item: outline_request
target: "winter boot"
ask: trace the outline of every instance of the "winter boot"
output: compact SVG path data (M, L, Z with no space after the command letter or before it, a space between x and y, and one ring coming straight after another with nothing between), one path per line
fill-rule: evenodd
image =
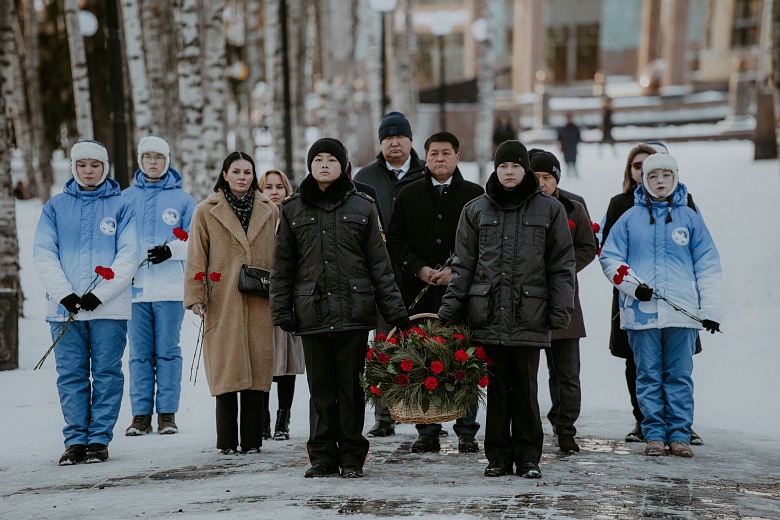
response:
M689 458L694 456L693 452L689 445L681 441L674 441L670 443L670 451L672 455L680 457L684 457Z
M151 415L138 415L133 417L133 420L131 424L126 430L126 436L139 436L148 434L152 432Z
M87 450L83 462L86 463L96 463L105 462L109 457L108 449L107 445L98 443L92 443L87 446Z
M641 427L641 422L637 422L633 430L627 434L625 438L625 442L640 442L644 441L644 436Z
M690 430L691 438L690 445L703 445L704 443L703 439L691 428Z
M277 413L274 436L274 440L281 441L290 439L289 428L291 409L279 409Z
M271 435L271 428L270 411L265 409L264 415L263 426L263 431L262 436L264 440L270 439Z
M666 454L664 443L662 441L655 440L651 441L648 441L644 451L644 456L665 456Z
M60 458L58 463L60 466L71 465L81 463L87 450L87 446L82 444L76 444L67 447L65 451Z
M175 413L158 413L158 434L174 434L178 433L178 428L175 422Z
M558 444L560 449L563 454L568 455L574 454L580 451L580 449L573 435L558 435Z

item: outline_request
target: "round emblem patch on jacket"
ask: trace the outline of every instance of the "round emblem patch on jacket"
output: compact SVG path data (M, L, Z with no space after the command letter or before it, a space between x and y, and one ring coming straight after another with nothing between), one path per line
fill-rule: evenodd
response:
M110 217L105 217L100 223L100 230L103 234L108 235L116 235L117 222L114 218Z
M175 225L179 221L180 215L176 209L172 208L168 208L162 211L162 219L165 224L170 225Z
M689 231L685 228L679 227L674 229L672 233L672 240L677 244L681 246L686 246L689 242Z

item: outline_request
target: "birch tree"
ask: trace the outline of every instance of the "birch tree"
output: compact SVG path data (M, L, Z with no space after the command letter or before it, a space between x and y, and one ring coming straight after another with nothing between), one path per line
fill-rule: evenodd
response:
M11 77L8 82L12 84L13 98L8 100L12 107L11 114L17 148L21 151L23 168L22 172L25 184L29 190L31 196L38 197L38 186L37 169L35 165L32 131L26 97L26 84L24 71L28 71L28 75L33 72L27 67L24 40L15 8L12 2L10 16L12 23L12 30L11 35L13 39L7 43L7 55Z
M225 113L227 102L227 82L225 72L226 55L225 40L225 28L222 18L225 7L225 0L209 0L205 2L204 17L205 39L203 50L204 61L203 71L204 105L202 123L202 143L205 153L204 171L193 172L195 181L194 191L204 198L209 192L214 180L214 174L220 170L226 149Z
M774 110L778 155L780 155L780 0L773 0L772 5L772 81L774 88Z
M241 103L244 112L240 117L241 123L237 132L239 147L250 151L254 149L254 140L252 134L253 119L252 115L254 90L264 75L261 65L262 59L261 27L259 27L261 0L247 0L245 8L245 61L247 68L247 76L242 86L243 99Z
M343 141L349 151L350 150L356 153L359 142L358 137L358 109L355 97L355 84L357 76L358 49L356 43L359 32L359 8L360 4L359 0L350 0L349 33L350 33L348 55L345 84L345 92L347 115L345 140Z
M405 114L414 128L417 120L417 107L419 95L419 90L417 76L417 45L412 16L413 14L414 0L402 0L401 5L404 15L403 33L398 44L392 48L395 49L393 63L395 70L393 76L393 108Z
M66 29L68 40L75 107L77 132L79 140L94 138L90 92L86 56L78 18L79 5L77 0L62 0L64 9Z
M153 130L152 115L149 99L149 91L147 83L147 75L144 57L143 42L138 0L122 0L120 5L121 9L121 18L123 26L125 51L133 108L132 112L134 133L133 143L137 143L140 137L151 134Z
M480 43L480 65L478 75L478 99L479 111L474 146L480 174L480 184L484 184L487 180L491 170L489 165L492 153L492 132L494 116L494 99L495 79L496 47L494 39L498 33L501 13L500 0L487 0L484 18L486 22L486 39Z

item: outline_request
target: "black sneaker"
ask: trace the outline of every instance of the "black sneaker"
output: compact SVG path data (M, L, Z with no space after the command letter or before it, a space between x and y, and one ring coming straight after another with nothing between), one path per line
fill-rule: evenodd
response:
M242 446L241 450L241 454L257 454L261 453L261 448L257 447L249 448L243 448Z
M307 469L304 475L305 478L319 478L331 476L339 474L339 468L336 466L328 466L324 464L316 464L311 467Z
M98 463L105 462L109 457L108 449L107 445L98 443L92 443L87 446L87 450L83 460L84 463Z
M238 451L234 448L223 448L219 450L221 456L222 455L234 455L238 454Z
M558 444L560 449L563 454L567 455L571 455L581 451L573 435L564 435L562 434L558 436Z
M361 467L357 466L351 467L345 467L342 469L341 476L344 478L362 478L365 476L363 471Z
M644 436L641 427L641 423L637 422L633 430L627 434L625 438L625 442L644 442Z
M76 444L68 447L66 449L61 456L58 463L60 466L73 465L83 462L85 454L87 450L87 446L82 444Z
M178 428L175 421L175 413L158 413L158 434L174 434L178 433Z
M148 434L152 432L151 415L137 415L139 416L134 416L131 425L127 428L125 432L126 436L139 436Z
M413 444L411 449L412 453L432 453L439 452L441 448L438 436L423 434L418 436L418 438Z
M473 435L468 434L464 434L459 437L458 446L458 451L461 453L475 453L479 451L479 445L475 439Z
M690 431L691 436L690 445L703 445L704 443L703 439L691 428Z
M543 478L539 467L536 463L532 462L525 462L517 465L517 474L525 478Z
M368 435L374 437L383 437L390 436L395 434L395 425L391 422L381 420L377 420L373 426L368 432Z
M511 464L501 460L496 460L489 463L489 464L484 471L484 476L489 477L501 477L512 473L512 466Z

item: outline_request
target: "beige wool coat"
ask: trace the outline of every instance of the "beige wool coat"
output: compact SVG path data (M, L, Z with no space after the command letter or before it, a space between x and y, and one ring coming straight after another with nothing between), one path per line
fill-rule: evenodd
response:
M203 347L203 356L205 373L212 396L244 390L269 391L274 373L274 340L268 298L240 293L238 289L239 272L243 263L270 270L273 256L274 239L279 217L277 206L266 196L257 190L247 233L243 229L237 216L227 201L223 193L219 190L197 205L192 219L184 284L184 305L187 310L205 301L204 286L194 278L198 272L207 272L206 280L211 273L221 273L220 281L214 283L204 322L205 337Z

